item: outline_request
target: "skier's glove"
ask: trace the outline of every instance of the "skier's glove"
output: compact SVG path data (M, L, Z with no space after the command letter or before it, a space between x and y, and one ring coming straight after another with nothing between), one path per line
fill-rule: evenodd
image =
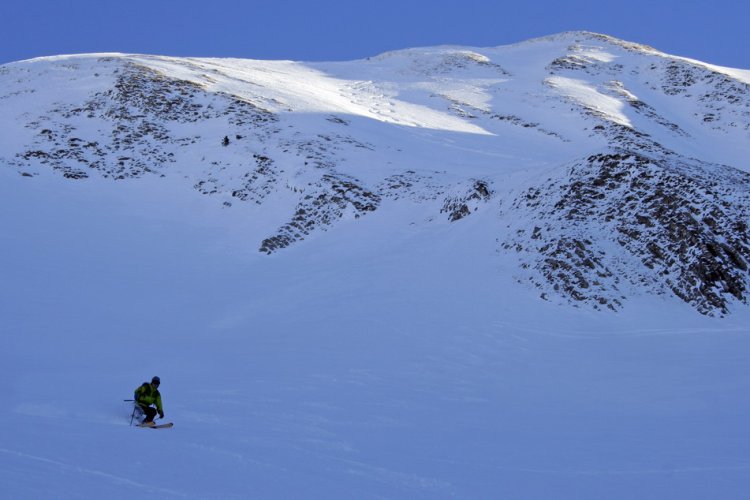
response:
M163 412L159 412L159 418L162 419L164 418L164 414Z

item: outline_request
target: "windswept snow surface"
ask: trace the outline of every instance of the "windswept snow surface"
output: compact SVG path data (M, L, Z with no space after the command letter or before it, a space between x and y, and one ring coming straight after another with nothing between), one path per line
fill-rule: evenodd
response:
M192 188L207 167L200 158L222 152L214 183L228 185L258 144L233 141L234 149L218 145L228 126L219 116L196 124L181 121L170 134L196 139L189 148L172 148L178 159L158 173L115 180L96 175L70 181L39 162L20 175L11 160L17 144L32 144L39 131L0 118L0 363L5 403L0 419L0 498L69 498L570 499L741 499L750 488L750 310L736 301L727 317L706 317L673 295L633 295L618 313L541 301L537 289L517 283L518 257L498 248L504 221L495 201L454 223L439 211L441 202L386 198L366 217L344 214L333 229L318 231L272 255L258 252L258 241L279 227L314 168L269 144L286 184L258 202L239 202L227 194L201 195ZM69 108L113 78L120 58L242 98L278 114L278 136L303 141L313 132L334 137L343 120L373 142L331 152L340 171L366 183L409 168L427 180L487 178L504 194L566 161L606 147L606 138L592 134L582 109L619 125L646 127L656 141L702 159L749 169L740 145L747 132L733 126L731 106L711 125L700 124L678 94L667 96L654 90L646 64L626 82L612 83L609 64L663 57L653 49L632 45L585 43L559 65L582 64L590 77L550 76L548 62L569 54L569 38L552 37L493 50L443 47L392 52L365 61L314 64L111 55L58 57L5 66L4 116L33 120L53 107L76 116ZM132 391L155 374L161 377L166 419L176 426L161 431L129 427ZM655 122L627 102L642 99L664 114ZM82 137L110 134L82 118L74 123ZM674 122L695 126L681 134L664 125ZM468 67L472 77L453 78L453 70ZM55 93L75 77L75 92ZM27 89L28 81L47 82L45 88ZM512 226L533 228L534 221L519 220ZM747 71L722 70L740 80Z

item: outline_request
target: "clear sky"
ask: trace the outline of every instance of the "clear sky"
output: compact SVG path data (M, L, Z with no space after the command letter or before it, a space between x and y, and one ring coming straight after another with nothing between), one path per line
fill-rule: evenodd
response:
M393 49L446 44L485 47L509 44L540 36L571 30L594 31L653 46L662 51L720 65L750 69L750 3L746 0L619 0L517 0L510 2L499 0L368 0L246 0L1 0L0 5L0 63L46 55L92 52L127 52L182 56L231 57L312 61L359 59Z

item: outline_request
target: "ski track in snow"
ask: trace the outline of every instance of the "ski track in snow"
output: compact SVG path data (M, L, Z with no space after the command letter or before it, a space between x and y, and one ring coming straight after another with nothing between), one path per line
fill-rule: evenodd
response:
M131 486L143 490L148 493L155 493L161 495L166 495L172 497L178 497L185 498L190 496L183 493L167 489L152 485L140 483L128 478L118 476L113 474L69 464L55 460L9 449L0 448L0 453L55 466L63 470L81 474L91 475L112 481L120 486ZM65 492L60 492L61 496L65 496Z
M719 335L724 334L729 335L733 334L744 335L750 333L747 328L741 326L722 328L709 327L703 328L680 328L676 329L666 328L652 328L625 330L618 329L614 331L596 331L588 333L583 333L579 331L566 331L562 329L555 330L530 328L516 324L503 322L496 322L492 325L500 331L509 330L544 336L577 339L597 339L617 337L646 337L669 336L681 336L699 334L706 334ZM513 335L517 338L524 338L516 334Z
M750 463L744 463L732 465L700 466L690 466L677 468L659 469L626 470L608 469L593 469L589 470L581 469L545 469L523 468L510 466L496 465L485 463L474 463L468 462L471 466L481 469L494 470L508 472L518 472L542 475L567 476L637 476L685 474L702 473L708 473L726 471L741 471L750 470ZM444 463L455 465L459 464L463 465L467 465L467 461L435 460Z

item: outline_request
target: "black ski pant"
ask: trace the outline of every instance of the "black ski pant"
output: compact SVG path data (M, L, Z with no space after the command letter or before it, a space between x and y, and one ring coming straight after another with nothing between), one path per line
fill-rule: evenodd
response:
M156 408L155 408L141 404L139 404L140 407L142 411L146 416L142 423L153 422L154 419L157 413L157 412Z

